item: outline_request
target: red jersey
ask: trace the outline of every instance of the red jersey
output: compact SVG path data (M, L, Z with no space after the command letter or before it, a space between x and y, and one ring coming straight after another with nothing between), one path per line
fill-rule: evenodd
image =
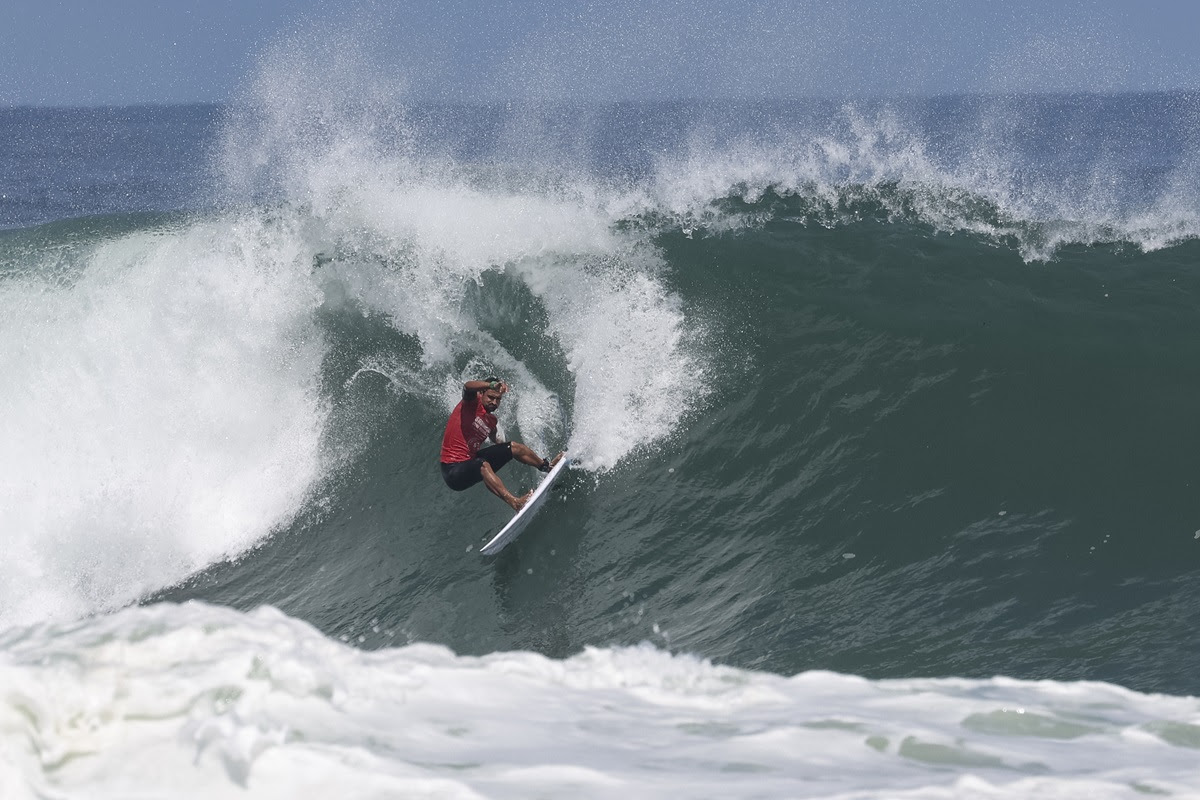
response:
M454 409L446 425L441 450L441 463L459 463L474 458L481 445L497 431L497 420L495 416L487 412L479 401L479 393L470 393L469 398L464 398Z

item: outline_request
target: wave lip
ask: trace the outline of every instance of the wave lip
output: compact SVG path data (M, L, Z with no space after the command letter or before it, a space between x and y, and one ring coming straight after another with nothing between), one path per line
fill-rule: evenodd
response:
M789 678L725 667L649 648L589 649L562 662L520 652L461 658L442 647L421 644L367 653L328 639L307 625L266 607L248 614L192 603L130 609L70 626L10 630L0 640L0 670L7 688L0 712L6 754L0 768L6 798L116 790L121 786L176 796L286 796L295 792L357 797L432 793L455 797L526 797L532 789L555 796L811 797L990 796L1135 797L1158 792L1187 796L1200 778L1195 754L1200 708L1194 698L1142 695L1107 684L952 679L879 681L812 671Z
M1169 137L1171 126L1188 113L1187 107L1136 126L1121 118L1130 111L1121 106L1092 108L1086 124L1098 129L1081 133L1065 99L1060 119L1044 120L1051 99L1034 97L1016 101L976 99L969 114L953 113L938 99L907 108L905 103L847 104L822 121L794 120L780 131L717 134L699 127L679 151L658 157L651 179L626 200L630 214L681 226L687 233L699 229L719 233L778 219L833 228L866 219L927 226L944 233L971 233L1016 248L1026 261L1049 260L1065 245L1133 245L1148 252L1200 237L1200 218L1196 213L1197 146ZM1144 137L1170 138L1179 151L1151 151ZM1129 106L1151 103L1154 98L1137 98ZM1090 98L1076 98L1073 102L1087 107Z

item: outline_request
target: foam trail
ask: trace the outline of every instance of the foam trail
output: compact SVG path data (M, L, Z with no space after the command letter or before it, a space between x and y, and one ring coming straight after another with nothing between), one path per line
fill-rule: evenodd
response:
M461 169L442 164L434 173L376 151L365 165L340 151L336 163L305 161L305 170L315 170L311 191L296 199L315 211L334 253L323 272L355 306L387 316L395 328L421 342L421 370L434 370L453 385L468 377L454 363L465 355L515 378L513 400L521 399L518 428L538 443L554 438L544 423L563 416L546 405L551 392L524 363L494 337L467 298L488 274L519 277L550 315L547 332L563 348L576 383L571 448L583 466L607 470L634 449L663 439L678 423L680 401L660 392L701 371L683 345L690 329L677 300L655 275L664 268L655 248L638 237L614 232L615 218L587 192L473 185ZM352 178L332 191L328 183L330 171ZM336 203L312 199L333 195Z
M197 604L134 608L72 626L11 630L0 639L0 788L6 798L155 795L179 797L410 796L525 798L531 794L601 799L637 797L888 798L1139 798L1149 794L1196 798L1200 705L1195 698L1144 695L1107 684L953 679L876 681L824 672L805 672L790 678L720 666L650 648L589 649L561 662L521 651L460 658L441 646L415 645L366 653L334 641L268 607L248 614Z
M637 449L667 439L694 407L703 402L705 379L703 362L691 348L690 337L699 337L698 326L688 324L677 299L652 275L659 266L653 250L634 250L569 268L552 260L538 259L520 265L531 288L546 304L550 318L550 331L563 348L576 381L574 425L569 446L579 464L592 470L608 470Z
M0 508L9 554L0 566L0 625L66 618L122 606L151 591L176 583L206 564L240 554L292 517L323 468L320 447L325 411L315 389L323 345L310 313L318 299L304 272L293 269L303 247L294 233L249 220L220 219L169 230L149 230L79 247L74 257L80 271L69 281L43 278L47 265L27 264L23 276L0 283L0 368L7 377L0 395L0 437L7 453L0 467Z
M562 348L575 383L570 448L580 463L589 469L610 469L636 448L668 437L685 410L673 388L695 382L702 369L688 349L689 336L699 335L683 314L678 300L655 275L664 267L652 245L610 232L611 218L573 198L487 193L453 184L431 187L399 181L389 187L374 185L363 188L371 202L338 210L361 223L368 209L387 209L370 220L370 227L387 242L376 248L403 256L349 259L331 268L361 306L387 315L397 329L418 338L422 347L422 369L440 371L450 386L442 400L453 405L462 380L496 369L511 379L519 429L542 448L555 437L545 426L563 417L551 404L550 392L534 372L489 333L465 297L489 273L519 277L549 315L545 332ZM464 353L477 361L474 374L451 366ZM379 270L370 261L391 260L391 269Z

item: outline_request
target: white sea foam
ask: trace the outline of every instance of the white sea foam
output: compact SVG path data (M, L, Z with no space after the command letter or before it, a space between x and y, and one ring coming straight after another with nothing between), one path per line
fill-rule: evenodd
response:
M1200 703L1195 698L1143 695L1107 684L954 679L873 681L818 671L785 677L724 667L648 647L588 650L562 662L520 652L462 658L441 647L420 644L372 652L355 650L269 608L246 614L204 605L138 607L70 626L9 630L0 643L0 794L7 798L164 796L181 797L550 797L971 798L1200 796Z
M292 516L323 465L319 449L326 411L315 384L323 343L310 315L320 296L295 265L295 235L253 222L226 219L175 230L154 230L78 246L74 256L80 269L72 281L48 281L38 263L27 263L24 276L0 283L0 371L6 376L0 394L0 521L7 552L0 564L0 626L80 615L127 604L214 561L238 555Z

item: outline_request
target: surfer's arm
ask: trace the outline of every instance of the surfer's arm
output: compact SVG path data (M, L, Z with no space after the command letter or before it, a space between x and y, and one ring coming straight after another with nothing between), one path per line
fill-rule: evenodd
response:
M478 393L491 388L494 383L502 395L508 391L508 385L500 381L475 380L466 382L463 388L463 399L473 399Z

